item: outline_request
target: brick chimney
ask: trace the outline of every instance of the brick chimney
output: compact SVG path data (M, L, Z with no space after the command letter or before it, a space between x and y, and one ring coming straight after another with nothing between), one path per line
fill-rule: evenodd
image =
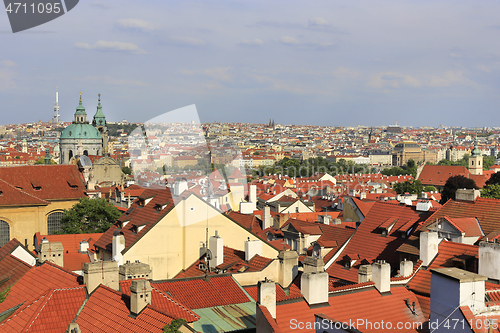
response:
M210 237L209 242L209 248L212 254L212 258L209 262L210 267L212 268L217 266L223 263L224 262L223 247L223 241L222 237L219 237L218 232L216 229L215 234L215 235Z
M287 251L285 250L280 252L278 256L279 262L279 283L283 288L287 288L294 280L298 273L298 255L296 251Z
M139 280L133 280L130 287L130 310L132 316L136 316L149 304L151 304L151 297L152 288L148 280L141 279Z
M266 307L270 313L273 318L276 319L276 283L272 281L266 279L263 281L259 281L257 286L258 296L258 305L262 305Z
M390 292L390 279L391 269L390 264L385 262L385 260L379 260L372 264L372 280L375 284L376 289L382 294Z
M439 241L437 232L430 231L420 232L420 258L423 262L423 266L428 266L432 261L438 253L438 249Z
M84 263L83 271L83 275L84 283L87 287L87 292L90 293L96 289L101 283L117 291L119 287L119 270L117 262L113 261L97 261L95 262Z

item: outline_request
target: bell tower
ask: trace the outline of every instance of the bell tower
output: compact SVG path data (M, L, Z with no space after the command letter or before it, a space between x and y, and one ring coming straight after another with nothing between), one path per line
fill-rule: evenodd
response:
M477 132L476 134L474 148L472 152L472 154L469 158L469 166L468 168L471 173L471 174L478 175L482 175L483 173L483 157L478 147Z

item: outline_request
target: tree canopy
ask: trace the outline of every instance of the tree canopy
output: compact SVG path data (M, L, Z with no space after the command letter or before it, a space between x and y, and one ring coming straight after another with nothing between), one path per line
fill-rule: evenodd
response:
M482 190L481 195L482 197L489 198L500 199L500 184L492 184L487 186Z
M420 180L417 180L409 181L408 180L404 182L400 182L393 185L393 189L399 194L402 194L407 193L421 195L421 194L423 190L423 186Z
M500 172L495 172L497 173L492 174L490 178L485 182L486 187L487 186L495 184L500 184Z
M441 199L440 203L442 204L446 203L450 199L456 200L455 199L457 189L476 189L478 188L474 180L461 175L449 177L445 185L441 194Z
M104 232L111 227L114 222L121 216L121 212L115 207L104 199L97 199L81 198L78 203L68 210L64 210L61 222L63 233L68 234L91 233L99 233Z

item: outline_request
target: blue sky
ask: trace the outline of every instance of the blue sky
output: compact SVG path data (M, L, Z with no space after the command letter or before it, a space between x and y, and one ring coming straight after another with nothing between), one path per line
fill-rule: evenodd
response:
M195 103L202 121L267 123L273 117L277 123L340 126L378 126L396 123L406 126L498 126L498 110L500 102L500 3L491 1L170 1L98 1L86 0L79 3L72 11L53 21L23 32L12 34L6 14L0 15L0 104L3 124L48 120L52 115L56 83L59 87L61 118L66 121L71 120L81 91L88 115L95 113L98 92L102 94L103 111L110 121L145 121L168 111Z

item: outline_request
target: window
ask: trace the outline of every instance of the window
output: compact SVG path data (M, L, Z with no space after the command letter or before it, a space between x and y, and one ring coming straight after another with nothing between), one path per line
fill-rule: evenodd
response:
M54 234L54 232L60 232L62 231L61 222L60 224L63 214L62 212L55 212L50 214L47 218L47 231L49 235Z
M2 220L0 220L0 247L5 245L6 244L10 241L10 227L8 223Z

